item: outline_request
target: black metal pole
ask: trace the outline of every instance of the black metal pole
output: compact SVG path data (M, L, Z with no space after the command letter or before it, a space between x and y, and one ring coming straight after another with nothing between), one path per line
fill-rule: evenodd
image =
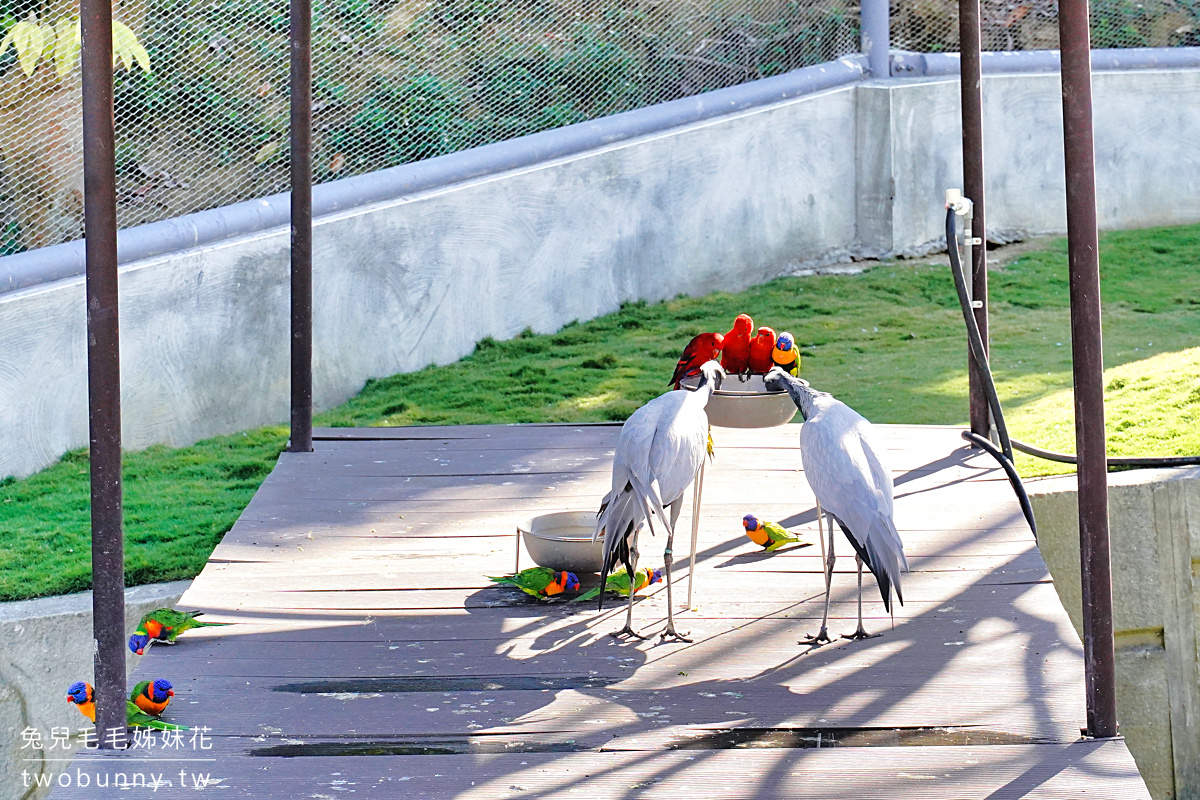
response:
M1106 444L1104 418L1102 337L1090 61L1089 9L1087 0L1060 0L1059 9L1071 311L1073 370L1078 473L1078 497L1081 562L1083 630L1088 734L1099 739L1117 735L1108 506Z
M311 89L311 0L291 0L290 13L290 159L291 205L291 435L288 450L292 452L312 452L312 251L311 170L312 112Z
M983 138L983 106L981 76L981 33L979 0L959 0L960 58L961 65L960 78L963 153L964 193L973 203L972 236L980 239L982 244L971 247L970 273L975 317L986 352L990 349L988 322L988 291L987 280ZM987 437L990 432L990 421L983 376L972 360L968 358L970 428L974 433Z
M117 749L125 747L126 681L121 456L121 405L119 347L112 43L111 0L81 0L86 284L90 445L91 516L95 700L97 734L100 748Z

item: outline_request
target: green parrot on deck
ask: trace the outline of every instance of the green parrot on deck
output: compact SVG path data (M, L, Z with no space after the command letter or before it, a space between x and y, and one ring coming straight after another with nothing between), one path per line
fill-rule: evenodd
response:
M578 591L580 583L574 572L556 571L546 567L531 567L513 575L501 576L488 576L490 580L502 585L512 586L538 599L545 599L569 591Z
M746 514L743 519L743 524L747 536L756 544L760 545L766 552L772 552L790 543L802 543L801 539L774 522L761 521L751 514Z
M187 727L164 722L144 712L131 701L127 700L127 715L126 726L131 727L141 727L159 730L188 730ZM69 687L67 700L77 706L82 714L90 720L95 721L94 691L92 686L85 682L78 682Z
M143 655L146 647L153 643L174 644L179 634L195 628L227 625L231 623L202 622L194 619L203 613L199 611L185 612L167 608L161 608L150 612L143 616L137 628L130 638L128 644L131 651L138 655Z
M609 575L606 581L604 590L628 598L630 581L626 570L623 566L619 571ZM637 584L634 590L635 594L641 591L650 585L662 581L662 570L647 567L637 570ZM593 599L599 595L601 590L601 586L596 586L577 598L573 602L584 601Z

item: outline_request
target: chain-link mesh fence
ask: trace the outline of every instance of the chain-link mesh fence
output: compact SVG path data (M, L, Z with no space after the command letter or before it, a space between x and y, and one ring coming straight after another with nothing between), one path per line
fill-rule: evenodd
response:
M1090 3L1092 48L1171 47L1200 45L1200 0L1094 0ZM1057 0L981 0L982 49L992 51L1012 51L1058 49ZM916 52L957 52L959 46L958 29L958 0L891 0L891 48Z
M753 80L839 57L858 48L858 0L318 0L314 4L314 179L323 182ZM113 10L135 41L124 40L125 60L115 78L119 225L125 227L287 190L288 59L286 2L246 0L118 0ZM0 0L0 32L15 31L0 59L0 255L81 237L82 160L79 67L72 37L78 14L77 0ZM141 46L148 63L138 61Z

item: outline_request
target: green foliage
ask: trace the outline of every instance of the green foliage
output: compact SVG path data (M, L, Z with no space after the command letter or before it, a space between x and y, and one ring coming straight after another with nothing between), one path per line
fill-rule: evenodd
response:
M527 330L506 342L487 338L458 363L368 381L356 398L317 417L320 425L384 425L623 420L644 402L664 391L678 354L696 332L727 330L738 312L795 335L804 358L803 376L877 422L961 424L966 420L965 346L961 318L946 264L892 262L862 274L781 278L739 293L625 304L616 312L542 336ZM1107 234L1101 244L1111 453L1128 455L1200 452L1200 303L1200 226ZM184 449L157 447L125 455L127 579L130 584L194 576L271 468L287 437L284 428L270 427L205 441ZM991 274L992 364L1013 435L1048 446L1071 450L1069 319L1065 243L1055 242ZM89 586L87 454L77 450L30 479L0 481L0 600L84 590ZM1023 474L1045 474L1063 467L1022 458Z
M349 163L357 171L366 171L445 154L463 148L471 139L471 127L462 117L467 94L461 86L433 75L421 74L397 81L381 78L348 125L334 133L331 138L331 148L349 154Z

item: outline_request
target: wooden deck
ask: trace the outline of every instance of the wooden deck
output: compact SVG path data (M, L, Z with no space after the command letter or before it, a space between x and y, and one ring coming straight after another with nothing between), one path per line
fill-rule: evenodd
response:
M816 545L763 555L743 534L739 519L748 511L816 536L814 503L800 471L797 426L755 431L713 430L718 456L707 472L694 608L679 617L695 644L617 641L608 634L620 626L621 604L540 604L484 579L512 570L516 520L544 510L593 509L606 489L618 425L322 430L314 454L286 454L180 603L239 625L186 634L175 648L154 647L138 667L138 679L168 677L177 687L169 718L210 728L211 749L145 750L78 756L71 770L162 774L156 797L194 796L194 776L208 774L219 797L592 798L1149 798L1123 741L1081 741L1084 713L1081 647L1003 475L987 457L972 456L951 427L881 426L896 484L896 516L911 566L893 629L868 574L867 627L880 637L811 649L798 641L820 623L823 579ZM830 633L853 631L855 613L852 551L840 534ZM655 634L663 625L666 594L661 585L635 607L635 625ZM660 563L663 540L642 534L643 563ZM129 797L131 793L92 786L56 797ZM686 552L690 510L685 507L676 549ZM677 603L686 595L686 568L677 572Z

